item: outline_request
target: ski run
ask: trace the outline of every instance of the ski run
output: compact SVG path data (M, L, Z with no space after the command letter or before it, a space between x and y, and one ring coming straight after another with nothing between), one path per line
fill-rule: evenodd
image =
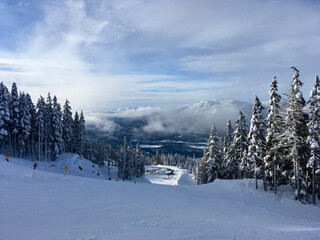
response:
M122 181L117 179L117 167L112 167L110 173L111 180L107 180L109 172L104 166L100 169L98 165L93 163L74 154L63 154L54 162L38 162L38 166L33 173L33 162L25 159L10 158L9 162L5 161L5 156L0 155L0 239L7 240L53 240L134 239L141 240L145 239L162 240L179 239L183 240L206 239L294 239L320 239L320 210L319 205L302 204L294 200L289 187L280 186L277 194L263 191L262 182L256 191L254 179L232 180L222 180L216 179L213 183L197 186L189 173L176 167L166 166L146 166L146 173L145 177ZM64 170L66 163L70 167L65 177Z

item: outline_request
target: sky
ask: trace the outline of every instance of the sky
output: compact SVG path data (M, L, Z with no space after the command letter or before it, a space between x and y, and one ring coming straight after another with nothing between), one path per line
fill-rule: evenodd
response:
M161 107L192 103L208 99L230 99L253 102L255 94L263 101L268 100L268 90L273 77L277 76L280 92L285 92L289 87L293 73L289 66L294 66L300 69L304 95L307 99L316 75L320 73L320 1L312 0L272 0L268 1L256 0L158 0L132 0L128 1L98 0L94 1L74 0L36 0L28 1L0 0L0 79L10 88L11 82L17 82L19 90L30 93L35 102L40 95L46 96L48 92L58 97L59 102L63 103L67 97L74 109L89 112L97 112L109 109L139 107Z

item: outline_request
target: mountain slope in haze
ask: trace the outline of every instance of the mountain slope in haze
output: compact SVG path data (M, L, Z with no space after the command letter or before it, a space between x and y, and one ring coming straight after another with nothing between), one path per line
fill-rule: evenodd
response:
M239 110L243 111L248 116L251 110L252 105L249 103L231 100L216 100L214 101L203 101L189 105L185 105L172 109L164 111L155 116L149 116L147 119L147 124L140 129L139 128L135 130L135 134L142 137L146 134L148 135L156 133L160 135L173 135L180 136L182 139L190 140L190 135L198 134L200 138L207 137L213 124L216 126L218 133L224 134L226 126L227 120L230 120L234 123L238 116ZM187 139L184 137L188 135Z

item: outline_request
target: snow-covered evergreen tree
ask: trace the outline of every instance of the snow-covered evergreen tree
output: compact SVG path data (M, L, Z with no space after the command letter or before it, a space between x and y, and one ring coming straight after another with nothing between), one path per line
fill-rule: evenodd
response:
M123 181L126 179L131 179L133 175L132 167L133 165L133 154L132 149L128 143L126 137L124 137L123 144L120 149L120 157L118 165L118 177L122 179Z
M227 160L228 162L227 156L230 156L229 152L232 152L231 145L233 141L233 131L234 131L231 124L231 120L228 120L226 128L227 130L226 134L223 140L223 150L221 155L222 157L220 174L221 174L220 178L225 178L226 166Z
M211 130L209 139L208 144L208 160L207 167L208 165L207 174L207 181L208 183L212 182L218 177L220 177L221 156L220 154L219 143L219 139L216 133L216 129L214 124Z
M51 160L55 160L57 157L57 155L61 153L63 149L63 142L62 133L63 129L62 120L62 116L61 107L57 100L56 96L54 96L53 101L52 117L53 117L52 121L53 135L54 143L52 146L52 150L53 154L52 155L53 159Z
M19 99L17 87L15 82L12 84L11 93L9 105L10 109L10 129L9 136L11 136L11 138L12 144L11 142L12 150L12 154L15 158L17 150L17 145L19 129Z
M32 101L31 97L27 92L25 96L26 100L26 103L29 115L30 115L31 128L30 132L30 136L28 140L28 155L33 159L35 159L36 150L35 149L35 144L36 140L35 138L37 134L36 127L36 111L35 106Z
M309 109L309 119L308 128L309 132L307 140L309 144L311 151L311 156L308 162L307 166L311 171L312 181L307 185L311 185L312 191L312 201L315 205L316 185L316 175L318 172L318 179L320 176L320 81L318 75L316 75L315 83L311 92L310 91L309 104L310 102ZM318 189L319 192L319 186Z
M270 106L268 110L269 113L266 119L267 123L266 151L265 162L265 171L267 183L268 186L274 189L275 194L277 190L278 181L277 179L278 173L278 167L280 163L281 165L282 153L281 139L283 132L283 116L280 105L281 99L281 95L278 94L278 89L276 77L274 77L270 87L269 93L270 99Z
M262 177L264 185L264 189L266 190L265 170L264 159L266 151L265 130L266 125L265 123L265 119L262 112L264 108L261 103L258 97L256 95L254 105L252 109L252 113L250 129L248 136L248 139L250 144L248 150L248 155L252 162L254 162L255 168L256 189L258 188L257 179Z
M232 143L233 139L233 129L231 124L231 120L228 120L226 128L227 130L227 132L224 138L224 153L225 155L228 149Z
M81 111L79 121L79 154L82 155L83 155L84 148L84 144L86 136L86 131L85 120L84 116L83 111Z
M74 116L72 130L72 145L73 153L79 153L80 141L80 136L79 119L79 115L77 111L76 111Z
M62 134L64 145L64 151L68 152L72 152L72 144L73 132L72 134L73 126L73 121L71 108L69 104L71 103L67 100L66 101L63 107L63 111L62 120L63 130Z
M9 96L7 87L1 81L0 86L0 138L2 142L3 147L2 151L3 155L5 151L5 146L6 142L8 139L8 129L10 121L10 117L9 100Z
M308 116L305 112L304 109L306 102L300 89L303 84L300 79L299 70L294 67L291 68L294 70L294 75L292 80L291 85L290 91L288 97L288 103L287 112L285 120L285 130L283 140L284 140L283 144L287 149L286 160L288 164L289 162L291 167L288 171L289 175L288 177L292 184L295 191L295 197L298 199L303 200L306 193L306 185L305 178L306 166L309 153L307 152L309 151L308 146L306 140L308 132L307 124Z
M135 150L135 154L136 166L135 175L136 177L140 177L144 175L145 169L145 164L144 155L141 150L139 142L137 142Z
M52 122L53 118L53 112L52 101L50 93L48 93L48 94L45 106L44 117L44 145L45 149L44 152L45 160L48 160L50 156L51 161L52 159L53 161L53 154L54 154L52 150L54 146L54 141L53 126Z
M234 137L233 141L228 150L225 156L225 165L226 163L225 172L225 178L229 179L233 179L242 178L239 166L242 161L245 152L247 151L248 147L248 141L247 137L248 133L246 121L246 119L244 115L240 110L239 113L239 118L236 120L235 125L236 128L234 133Z
M44 121L45 111L45 101L43 97L41 95L40 98L38 100L36 108L37 108L36 117L37 118L36 122L36 126L38 146L37 145L38 158L39 162L41 159L41 155L43 155L44 151L44 144L43 144L45 137Z
M197 183L198 185L207 183L208 175L207 176L208 168L207 148L204 148L203 152L203 156L201 160L200 164L198 168L197 179Z
M25 157L28 155L26 155L29 145L29 139L31 132L31 119L30 106L28 106L28 103L24 92L22 92L21 94L20 92L19 103L19 126L18 131L19 131L18 135L19 151L21 157Z

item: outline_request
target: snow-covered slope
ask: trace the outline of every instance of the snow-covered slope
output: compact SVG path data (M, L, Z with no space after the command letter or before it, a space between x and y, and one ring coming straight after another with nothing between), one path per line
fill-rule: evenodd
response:
M160 240L229 239L320 239L320 208L310 205L303 205L280 194L276 196L272 193L254 189L254 182L250 180L237 181L217 180L211 184L196 186L169 186L129 181L109 181L102 178L92 178L69 175L65 177L59 172L48 172L38 169L35 178L31 177L32 166L17 164L13 161L8 163L0 157L0 239L9 240L48 240L131 239L141 240L146 239Z
M158 165L156 166L146 166L146 173L145 178L149 181L154 184L171 185L187 185L189 186L196 185L196 182L192 179L192 175L188 173L188 171L183 169L177 168L179 167L169 166Z
M104 178L98 165L93 163L86 159L82 158L78 154L74 154L64 153L66 154L59 155L57 160L53 162L47 162L43 161L37 162L37 168L35 172L35 178L38 174L42 174L38 170L46 171L60 174L65 175L65 169L64 171L65 166L69 166L68 167L67 175L81 176L85 177ZM15 158L10 158L10 163L14 165L8 165L13 166L17 165L22 166L26 168L25 178L32 177L33 173L33 166L34 162L30 160ZM0 159L4 159L4 155L0 155Z

